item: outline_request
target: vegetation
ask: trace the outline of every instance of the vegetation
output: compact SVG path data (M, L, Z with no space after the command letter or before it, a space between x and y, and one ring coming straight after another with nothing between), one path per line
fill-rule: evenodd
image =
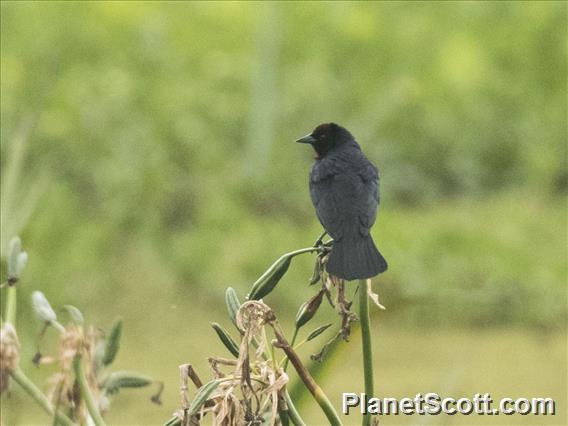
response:
M1 2L1 218L2 282L8 275L5 259L10 238L21 234L31 260L19 285L18 332L22 346L21 366L39 384L48 373L31 365L39 329L29 302L33 291L41 290L54 306L75 305L91 322L109 330L114 316L121 315L126 329L115 368L140 370L165 383L163 407L140 403L142 390L117 395L108 423L161 423L178 401L178 366L191 360L201 372L212 349L224 351L208 321L221 321L225 308L219 296L228 285L244 296L260 273L282 253L310 245L321 230L309 201L307 179L312 153L292 142L320 122L334 120L350 128L381 171L382 204L373 234L391 268L375 282L388 315L371 306L377 393L407 396L428 387L470 394L484 387L495 392L532 396L538 391L566 402L566 387L557 381L566 372L567 268L566 36L567 4L558 2L353 3L255 3ZM284 324L292 324L299 304L313 295L307 281L314 265L309 256L299 256L267 301ZM346 369L351 345L338 344L327 367L307 366L320 384L336 407L340 390L363 390L360 367ZM2 397L3 424L41 423L45 418L41 409L29 408L27 396L14 389L9 401ZM321 412L306 408L309 398L291 393L308 424L322 422ZM408 422L405 418L387 418L389 423ZM317 313L323 324L331 317ZM517 424L531 419L515 417Z

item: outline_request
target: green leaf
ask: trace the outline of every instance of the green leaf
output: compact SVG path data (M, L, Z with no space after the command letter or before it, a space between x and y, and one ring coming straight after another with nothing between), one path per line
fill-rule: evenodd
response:
M180 426L182 421L179 417L175 416L171 417L163 426Z
M218 386L222 380L214 380L209 382L200 388L195 397L191 403L188 409L188 416L192 416L198 413L202 406L206 403L210 396L213 392Z
M113 325L106 343L104 355L102 361L105 366L111 364L114 360L118 352L120 347L120 343L122 332L122 319L117 319Z
M225 300L229 316L233 323L237 328L236 317L238 311L241 305L241 304L235 291L232 287L228 287L225 294Z
M153 383L153 379L147 376L140 374L136 372L121 371L111 373L105 381L103 386L107 392L111 393L115 393L121 388L135 388L144 387L149 385Z
M212 322L211 325L216 332L221 341L228 350L237 358L239 357L239 348L236 343L231 337L225 329L220 325L218 323Z
M330 323L323 326L319 327L310 333L307 338L307 341L310 341L314 339L320 335L332 325L331 323Z
M248 297L249 300L257 300L261 299L270 293L275 287L288 270L293 256L289 255L284 255L277 260L253 285Z

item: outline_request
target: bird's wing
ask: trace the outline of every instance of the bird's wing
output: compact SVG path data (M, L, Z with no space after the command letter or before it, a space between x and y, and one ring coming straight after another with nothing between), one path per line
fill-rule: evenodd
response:
M319 220L329 235L335 240L340 240L342 237L343 218L341 214L341 199L339 196L338 186L335 178L337 173L331 162L327 164L320 164L319 167L314 167L310 176L310 194Z
M357 216L358 216L360 225L359 230L360 234L364 236L369 235L370 229L373 225L375 221L380 198L379 193L379 177L377 169L368 161L366 165L359 174L362 184L362 190L359 196L357 205L360 206Z
M310 179L310 191L312 199L318 218L326 230L334 240L341 240L345 235L352 236L358 235L367 236L376 218L379 195L378 188L378 173L375 167L369 162L365 160L364 167L357 172L352 172L345 170L338 171L331 167L324 167L314 170Z

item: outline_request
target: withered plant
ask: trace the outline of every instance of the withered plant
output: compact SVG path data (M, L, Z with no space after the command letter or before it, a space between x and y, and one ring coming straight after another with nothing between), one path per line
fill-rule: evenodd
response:
M81 311L72 305L62 307L69 319L69 323L64 326L58 320L56 313L43 293L36 291L32 294L32 304L35 315L40 320L42 327L38 340L38 349L33 361L38 367L49 364L55 366L55 371L48 380L49 392L45 393L29 379L19 366L20 356L20 347L16 326L17 286L27 261L27 254L21 250L20 238L13 238L10 243L7 262L8 277L4 285L6 304L0 332L0 391L3 397L9 392L12 381L19 385L52 419L52 424L68 426L88 424L86 425L104 426L104 415L109 411L111 399L120 389L142 387L156 383L159 391L149 399L158 404L163 384L137 372L119 371L110 371L111 365L115 359L119 350L122 331L122 320L115 321L108 335L91 325L86 325ZM41 342L48 327L53 327L59 334L58 350L56 354L44 356L40 351Z
M181 393L181 406L164 426L178 426L199 425L207 414L211 416L210 422L215 426L268 425L305 425L289 394L287 387L289 380L287 368L291 363L303 385L311 394L331 425L342 425L341 421L334 407L322 389L316 382L296 352L305 342L314 340L328 330L333 324L322 325L312 330L302 341L297 342L300 329L312 320L324 299L339 314L339 324L333 335L311 359L323 363L326 354L334 342L341 338L345 341L349 340L352 322L359 320L361 324L363 348L363 363L365 374L365 393L373 395L373 379L369 311L369 297L383 310L377 294L372 291L370 280L361 280L353 293L359 292L359 318L352 310L352 301L348 299L349 284L328 274L326 270L326 263L333 241L323 242L324 233L313 246L293 251L282 256L253 284L245 302L241 304L235 290L229 287L224 295L229 316L237 330L239 339L235 340L228 331L215 321L210 325L233 358L209 357L212 379L204 383L190 364L180 365ZM314 294L300 306L296 316L293 336L289 341L278 322L276 312L262 300L273 291L290 266L293 258L304 253L316 253L316 258L313 275L309 281L310 286L319 284ZM189 396L189 384L190 380L197 390L192 400ZM364 415L363 424L367 425L376 420Z

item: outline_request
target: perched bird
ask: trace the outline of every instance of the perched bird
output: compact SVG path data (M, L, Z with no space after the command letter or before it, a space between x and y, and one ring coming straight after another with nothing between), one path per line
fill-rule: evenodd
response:
M348 130L334 123L326 123L318 126L309 134L295 142L311 144L317 155L310 176L309 183L311 198L320 222L334 241L326 268L331 275L347 280L371 278L387 270L387 262L377 249L369 232L375 221L379 200L379 179L378 170L365 156L356 140Z

